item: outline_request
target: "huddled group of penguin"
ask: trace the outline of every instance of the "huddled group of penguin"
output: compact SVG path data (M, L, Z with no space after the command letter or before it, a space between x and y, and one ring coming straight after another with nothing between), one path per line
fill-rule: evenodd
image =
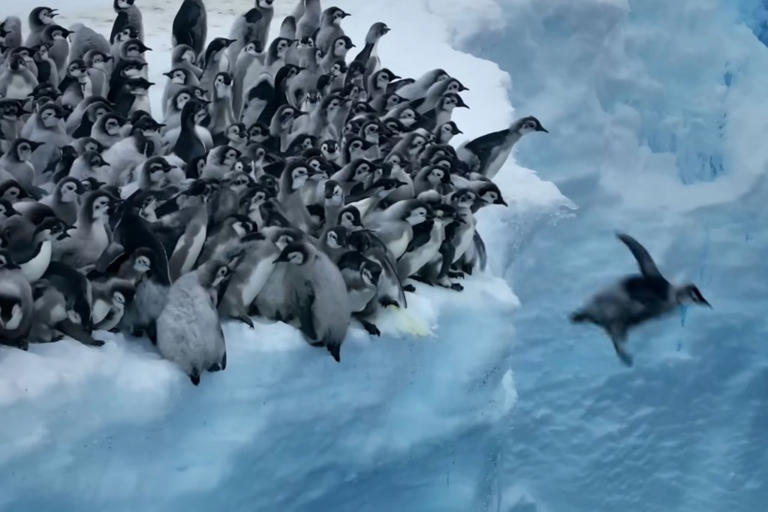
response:
M374 23L357 47L342 28L348 13L337 7L321 8L320 0L301 0L270 40L275 0L256 0L255 6L235 19L228 37L208 38L204 0L183 0L173 22L171 54L160 112L150 112L148 73L141 12L134 0L113 0L117 15L108 38L85 25L60 26L55 8L37 7L30 11L26 38L19 18L7 17L0 28L0 343L26 349L29 343L53 342L67 336L87 345L102 345L94 331L112 331L150 338L162 356L177 364L197 385L202 373L226 368L226 349L220 322L232 319L253 326L253 315L296 325L309 344L326 348L337 362L351 321L359 322L372 336L380 334L375 322L381 308L405 308L416 281L461 291L460 279L485 265L485 245L476 229L475 212L490 205L507 205L492 180L522 135L546 131L534 116L517 120L507 129L493 132L455 148L449 142L461 130L451 119L454 108L468 107L460 97L466 86L440 68L415 79L400 77L380 63L377 48L390 29L385 23Z

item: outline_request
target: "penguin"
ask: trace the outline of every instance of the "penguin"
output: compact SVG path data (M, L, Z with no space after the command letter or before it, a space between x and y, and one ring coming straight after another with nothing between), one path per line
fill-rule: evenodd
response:
M165 306L157 319L157 347L163 357L174 363L182 369L194 385L199 385L201 373L208 371L224 370L226 366L226 348L216 303L219 288L228 280L231 271L227 264L217 261L210 261L195 271L186 274L177 280L170 288Z
M135 112L141 111L151 113L151 107L148 92L149 88L155 83L147 81L144 77L138 77L136 78L131 78L124 82L114 99L115 103L115 112L127 118Z
M55 215L65 223L70 226L74 225L77 219L78 211L78 203L83 190L79 180L73 177L67 176L57 182L53 192L44 198L39 202L51 208Z
M47 218L37 226L31 249L24 258L14 258L18 263L21 272L27 280L31 283L38 281L46 272L51 261L52 254L53 240L63 240L69 236L66 231L67 227L63 221L57 218Z
M83 268L92 266L108 246L110 241L107 223L110 209L115 199L104 191L92 191L85 196L79 212L75 230L70 233L70 238L63 240L57 240L53 247L54 259L67 264L75 268Z
M349 299L350 308L354 317L361 323L368 333L374 336L380 336L381 332L374 323L365 318L365 312L371 302L375 300L379 281L383 268L376 262L367 258L358 252L350 251L343 255L338 263L341 273L346 285Z
M285 211L287 218L297 227L305 232L312 232L314 229L314 223L305 205L302 200L301 191L309 176L309 171L304 158L292 157L286 163L285 168L281 176L279 199L281 205Z
M71 60L80 59L87 60L86 55L90 52L97 52L112 59L110 42L101 34L82 24L75 24L70 27L73 33L71 38L71 42L69 55Z
M231 67L227 52L228 48L236 41L234 40L220 37L212 40L207 46L203 60L203 72L200 81L200 85L211 94L215 94L214 87L214 81L221 72L229 72Z
M70 144L70 139L65 132L64 121L65 113L62 107L52 102L48 102L39 107L37 114L30 116L22 131L22 136L32 141L43 142L32 154L32 164L36 170L45 170L51 162L59 156L59 148Z
M397 89L397 94L404 99L413 101L425 97L429 88L433 86L436 83L451 78L443 69L437 68L427 72L412 83L406 84Z
M611 339L617 355L624 365L632 366L633 358L626 348L627 336L629 330L650 320L662 317L672 312L681 305L696 304L712 308L695 284L673 285L661 274L649 253L635 238L623 233L616 233L617 238L625 244L638 263L640 274L627 276L614 285L599 292L590 299L585 306L571 314L570 319L572 323L592 323L602 328Z
M315 346L324 346L336 361L340 363L340 353L351 319L351 313L346 285L340 271L323 252L318 250L307 241L288 244L275 261L287 263L289 268L287 273L288 299L291 309L298 320L300 330L309 343Z
M406 200L394 204L382 212L369 216L368 228L373 231L396 259L404 255L414 236L414 227L430 220L430 209L424 202L417 200Z
M97 118L90 132L90 136L101 144L107 149L117 143L124 138L125 134L124 127L126 123L126 119L116 113L108 112Z
M22 41L21 20L17 17L13 16L9 16L0 24L0 28L4 34L0 42L7 48L12 50L21 46Z
M278 247L262 233L256 232L247 235L241 239L242 245L245 252L244 257L235 270L219 306L219 311L223 316L241 321L253 328L254 325L248 314L248 309L265 286L275 267L276 260L280 254Z
M57 9L53 9L48 7L36 7L30 12L28 20L29 29L30 31L24 44L25 47L30 48L42 43L43 30L49 25L53 24L54 22L53 18L58 15Z
M429 87L424 98L412 101L410 104L417 109L418 113L422 114L436 107L441 97L448 93L459 93L469 90L460 81L449 76L447 79L436 82Z
M205 6L202 0L184 0L181 5L173 21L172 30L172 46L176 46L180 44L185 44L192 48L195 53L198 57L202 54L207 35L207 14Z
M207 234L209 210L207 204L207 198L203 195L201 201L186 208L189 212L185 215L189 219L176 243L169 261L170 276L173 281L193 269L203 249Z
M113 329L118 325L124 314L127 302L133 297L134 291L134 285L129 281L117 278L109 278L111 279L93 281L92 291L93 295L92 302L92 321L94 330L100 330L109 331Z
M68 106L73 110L82 102L84 98L92 96L93 92L85 63L81 60L74 60L67 65L65 74L59 85L62 96L60 101L62 105Z
M319 27L320 23L321 9L320 0L304 0L304 5L303 12L300 17L296 17L296 39L306 39L314 37L315 34Z
M433 109L423 114L419 123L419 126L432 133L438 127L450 121L454 109L458 107L463 108L470 108L457 93L450 92L443 95L438 102L437 106Z
M22 138L17 138L12 142L10 147L6 153L0 157L0 182L4 181L2 177L5 173L7 179L13 179L22 187L29 192L35 181L35 168L31 162L33 152L44 143L37 142Z
M8 57L8 62L1 68L0 75L0 97L7 99L22 99L26 100L33 92L38 85L36 73L31 70L29 64L22 56L17 55Z
M134 0L113 0L113 7L117 15L113 25L110 37L110 43L114 42L115 36L120 32L127 28L133 32L139 40L144 41L144 31L141 11L134 4Z
M192 160L206 154L207 148L198 132L196 124L196 118L200 113L205 111L205 105L197 100L189 100L183 105L181 116L181 127L173 146L173 153L185 162L189 164ZM169 137L171 132L168 132Z
M381 67L381 65L377 50L380 39L391 30L385 23L379 22L375 22L370 28L366 36L365 45L358 55L354 58L353 63L358 63L363 66L365 79Z
M64 74L65 68L69 59L69 55L70 51L68 37L72 32L64 27L54 24L52 24L45 27L42 34L42 42L50 45L48 52L53 61L55 62L60 76Z
M258 49L258 43L254 41L246 41L238 55L230 61L234 62L233 77L233 110L236 117L249 124L256 122L261 111L274 93L274 87L269 76L264 74L266 69L262 61L264 57ZM250 114L251 118L246 119L243 110L244 101L246 107L255 108L251 104L254 98L262 98L265 104L256 112ZM259 82L247 89L245 84L250 84L256 81Z
M9 254L4 251L0 251L0 344L14 346L26 351L28 347L28 335L32 326L34 313L32 290L29 282L19 270L17 265L13 262Z
M398 260L397 267L398 273L402 279L406 279L414 275L438 257L441 248L445 239L445 227L455 219L455 209L449 205L442 204L431 207L432 219L418 226L418 232L414 227L414 235L405 254Z
M457 150L459 158L468 165L471 170L491 179L496 175L508 158L514 145L526 134L534 132L549 133L533 115L516 120L508 129L489 133L466 143Z
M50 44L44 42L35 48L35 53L34 60L37 67L37 75L38 85L43 84L47 84L53 86L58 86L60 83L60 78L58 68L55 62L49 55Z
M315 37L315 44L318 49L327 55L331 45L337 38L345 35L344 31L341 27L340 24L343 19L350 15L338 7L331 7L324 10L321 15L320 26Z
M233 79L232 75L226 72L218 72L212 84L213 100L209 107L211 119L208 125L208 129L214 138L218 135L224 133L228 126L232 125L235 121L233 109Z
M241 51L248 42L253 42L256 53L260 54L263 50L267 41L259 39L258 31L261 26L262 12L258 7L254 7L236 18L230 32L229 38L233 41L227 50L229 63L235 63Z

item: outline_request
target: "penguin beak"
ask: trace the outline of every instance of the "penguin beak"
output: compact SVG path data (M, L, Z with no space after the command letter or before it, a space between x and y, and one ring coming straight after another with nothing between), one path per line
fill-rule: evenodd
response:
M57 16L58 16L58 10L56 9L52 9L49 11L49 15L52 19L53 18Z
M547 133L549 133L549 131L542 126L538 126L540 127L537 127L536 131Z

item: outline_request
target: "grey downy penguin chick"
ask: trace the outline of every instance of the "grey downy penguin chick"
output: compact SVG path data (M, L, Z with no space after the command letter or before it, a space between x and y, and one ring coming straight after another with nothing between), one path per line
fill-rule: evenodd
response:
M38 85L37 76L23 57L18 55L12 55L7 58L7 62L2 66L0 73L0 97L7 99L25 99L30 96Z
M53 249L53 260L64 262L75 268L80 269L94 265L109 244L110 240L107 225L109 210L115 200L107 191L98 190L88 193L85 197L81 206L75 228L70 234L70 238L55 241Z
M17 259L20 271L29 282L33 283L40 279L46 272L51 262L53 245L53 240L62 240L68 237L67 226L59 219L49 217L41 222L36 228L35 236L29 251L26 257Z
M28 346L28 337L33 321L33 302L32 289L29 283L13 262L9 254L4 251L0 251L0 344L14 346L26 350Z
M353 63L357 62L365 66L364 79L369 76L381 67L380 60L378 56L378 44L381 38L391 30L385 23L377 22L371 26L366 37L366 43L362 50L354 59Z
M631 236L620 233L616 236L627 246L637 261L641 274L626 277L615 285L599 292L581 309L572 313L570 320L575 323L592 323L601 327L610 336L619 359L627 366L631 366L633 362L632 356L626 350L627 333L631 328L674 311L678 306L691 303L712 307L693 283L676 286L667 281L660 272L652 258L645 248Z
M347 287L350 307L353 315L363 326L370 335L380 336L381 332L375 324L364 317L370 303L376 299L378 283L382 272L382 267L376 262L355 251L351 251L342 256L338 263L343 278Z
M77 219L80 196L83 190L79 180L72 177L65 177L59 181L51 194L43 198L40 203L50 207L56 216L70 226L74 225Z
M230 270L226 263L212 261L193 272L189 272L177 280L170 288L165 306L157 319L157 347L162 356L180 367L195 386L199 384L201 374L206 371L224 370L226 366L226 351L225 342L216 305L218 290L229 278Z
M200 86L206 90L210 94L215 94L213 85L215 79L220 72L229 73L231 67L227 52L234 40L225 38L216 38L208 44L205 52L203 66L203 73L200 79Z
M405 200L394 204L382 212L372 215L369 221L368 226L386 246L395 259L399 259L407 250L413 238L413 227L429 220L430 216L429 208L424 202L417 200Z
M123 316L126 308L126 304L131 300L135 291L135 287L131 281L117 278L111 278L104 281L93 281L93 295L92 316L93 328L97 330L111 331L112 329L116 328Z
M346 285L338 267L323 253L307 242L289 244L281 253L275 262L285 262L289 263L288 278L289 287L288 298L299 324L299 328L309 343L315 346L324 346L336 361L340 363L340 350L350 323L351 315Z
M228 59L231 64L235 63L241 51L248 42L254 42L259 52L263 50L266 44L265 40L260 40L256 42L258 37L257 32L259 27L264 24L260 23L262 17L262 13L260 9L254 7L236 18L229 35L229 39L233 40L228 49Z
M455 215L455 209L449 205L440 204L432 206L432 219L414 228L414 236L406 252L399 260L397 265L398 273L402 279L406 279L416 274L424 267L436 259L445 239L445 228L449 223L454 221Z
M111 47L109 41L101 34L82 24L75 24L70 27L73 33L71 38L70 53L70 59L85 59L86 54L91 51L97 51L107 56L111 54Z
M54 22L53 18L58 16L57 9L42 6L34 8L30 13L28 19L29 29L30 31L24 44L25 47L30 48L42 43L43 32L46 27L53 24Z
M219 305L219 311L223 316L238 320L253 328L253 323L248 314L248 309L264 287L275 268L275 261L281 252L275 244L261 233L251 233L240 239L245 255L235 270L232 277Z
M320 22L320 26L315 38L316 47L321 50L324 54L327 54L331 45L337 38L346 35L340 25L341 21L350 14L337 7L329 7L322 12Z
M6 153L0 157L0 182L4 181L2 177L4 171L21 186L29 192L35 181L35 168L32 162L32 156L35 150L43 144L42 142L37 142L21 138L17 138L11 143L10 147Z
M0 28L4 34L0 39L0 42L7 48L11 50L20 47L22 43L21 20L17 17L13 16L9 16L0 24Z
M459 158L468 165L473 172L477 172L488 178L492 178L496 175L508 158L514 145L526 134L534 132L548 132L535 117L529 116L517 120L507 129L489 133L473 140L460 147L457 151Z
M131 30L139 40L144 41L144 31L141 11L134 4L134 0L113 0L113 7L117 15L113 25L109 41L113 42L117 34L127 28Z

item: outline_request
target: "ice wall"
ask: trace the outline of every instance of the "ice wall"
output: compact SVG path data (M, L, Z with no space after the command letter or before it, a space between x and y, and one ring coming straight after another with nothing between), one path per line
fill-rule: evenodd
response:
M768 501L768 423L765 391L768 374L766 345L768 288L761 276L767 272L766 187L766 89L765 2L718 0L664 2L653 0L500 0L506 25L466 41L468 49L495 61L511 75L510 97L517 110L536 114L554 134L548 148L521 144L517 159L553 180L578 207L571 218L540 230L523 244L506 275L523 303L515 318L516 336L511 360L519 397L503 454L503 511L515 512L631 510L635 512L762 511ZM608 341L597 329L571 327L566 315L594 290L637 268L629 252L613 238L614 230L625 230L644 242L670 280L696 282L715 308L712 312L691 308L677 316L645 326L629 336L636 367L628 371L618 364Z

